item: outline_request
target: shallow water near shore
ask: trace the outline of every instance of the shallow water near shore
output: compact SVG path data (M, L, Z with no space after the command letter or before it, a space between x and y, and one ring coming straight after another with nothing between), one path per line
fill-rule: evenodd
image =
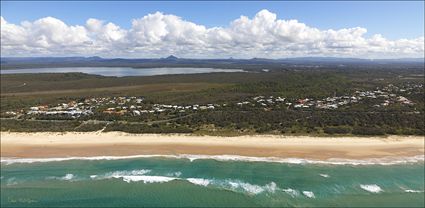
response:
M132 206L227 206L257 206L369 206L424 207L424 165L423 161L386 165L375 164L359 165L349 164L339 165L331 164L270 162L254 161L221 160L204 158L193 160L185 158L146 157L140 158L82 160L81 159L39 162L1 162L1 206L8 207L38 207L77 206L96 207L115 206L119 207Z

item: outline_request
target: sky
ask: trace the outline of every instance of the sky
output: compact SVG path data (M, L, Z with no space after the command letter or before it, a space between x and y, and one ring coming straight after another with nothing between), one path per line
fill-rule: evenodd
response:
M233 57L246 58L258 57L269 58L277 58L307 56L319 56L383 58L424 57L424 1L399 2L367 1L350 2L322 1L313 2L281 1L253 1L247 2L239 1L231 2L215 1L199 2L194 1L166 2L131 2L96 1L88 2L78 1L74 2L32 1L1 1L1 48L2 56L55 56L78 55L86 56L97 55L107 57L162 57L172 54L180 57L219 58Z

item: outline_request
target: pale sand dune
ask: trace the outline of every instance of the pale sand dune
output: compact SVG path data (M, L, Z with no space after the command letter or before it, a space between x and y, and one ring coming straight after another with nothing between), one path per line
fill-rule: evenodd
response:
M220 155L234 155L264 157L280 157L285 158L289 157L311 159L326 159L335 158L356 159L424 155L424 137L416 136L363 137L323 137L263 135L232 137L201 136L178 134L131 134L119 132L99 133L95 132L83 133L72 132L64 133L17 133L1 132L1 157L43 158L50 157L95 156L122 156L152 154L172 155L181 154Z

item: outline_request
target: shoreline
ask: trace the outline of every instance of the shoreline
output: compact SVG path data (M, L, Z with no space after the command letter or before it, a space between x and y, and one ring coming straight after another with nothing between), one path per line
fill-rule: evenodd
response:
M202 136L187 134L132 134L120 132L109 132L105 133L93 132L71 132L59 133L45 132L29 133L1 132L1 158L57 158L80 157L100 157L105 156L120 157L157 155L175 157L179 155L205 157L236 156L250 160L254 158L295 158L307 160L330 160L334 159L361 160L384 158L390 159L424 156L424 137L420 136L359 137L323 137L301 136L257 135L232 137Z

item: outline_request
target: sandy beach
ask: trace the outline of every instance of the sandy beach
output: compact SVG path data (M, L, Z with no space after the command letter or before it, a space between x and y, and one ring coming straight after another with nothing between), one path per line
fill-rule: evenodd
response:
M420 136L390 136L385 138L381 137L325 137L291 136L261 135L233 137L200 136L176 134L131 134L119 132L99 133L94 132L84 133L71 132L65 133L17 133L1 132L1 157L36 158L88 156L122 156L159 154L164 155L192 154L199 155L239 155L244 156L319 159L341 158L350 159L415 156L424 154L424 138Z

